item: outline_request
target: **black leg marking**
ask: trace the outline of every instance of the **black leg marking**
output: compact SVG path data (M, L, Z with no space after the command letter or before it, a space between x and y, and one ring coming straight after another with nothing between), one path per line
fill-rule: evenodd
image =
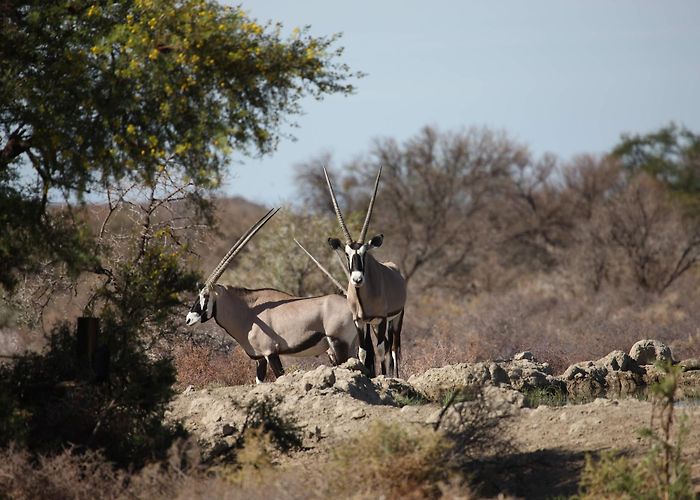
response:
M372 378L376 376L375 359L375 355L374 348L372 340L371 331L371 327L368 322L365 326L365 331L364 338L362 341L364 345L363 347L366 352L365 367L368 368L370 375Z
M379 360L380 365L382 374L386 376L387 374L387 351L386 349L388 345L391 350L391 344L387 342L387 331L388 321L386 318L380 322L375 331L377 339L378 352L382 352L382 356Z
M256 374L256 383L261 383L266 379L267 366L268 364L266 358L261 358L256 361L257 365Z
M276 377L279 377L285 374L278 354L271 354L267 359Z
M344 342L334 338L328 338L331 345L331 350L335 359L336 360L331 360L336 366L345 362L349 357L349 346Z
M399 378L399 366L401 358L401 335L403 323L404 311L402 310L398 319L392 321L391 332L392 339L390 344L391 346L392 364L394 364L394 377Z
M329 359L329 361L333 366L337 366L339 364L337 359L337 355L334 348L332 347L328 347L330 348L326 351Z

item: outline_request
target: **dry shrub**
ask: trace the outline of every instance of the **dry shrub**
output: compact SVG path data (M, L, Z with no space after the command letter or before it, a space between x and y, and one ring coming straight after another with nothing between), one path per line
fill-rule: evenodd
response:
M98 491L100 498L111 499L120 497L124 489L125 475L117 470L98 453L92 452L77 454L71 449L52 457L40 456L35 462L28 452L10 447L0 452L0 487L3 497L18 499L45 498L60 499L93 499Z
M349 440L335 450L333 462L329 464L330 470L327 475L332 481L333 493L342 497L348 496L398 498L433 498L439 495L441 483L449 478L449 460L452 444L441 434L428 429L380 422L375 422L362 434ZM364 490L357 491L362 485L366 485Z
M174 362L177 373L177 384L181 389L190 385L197 387L203 387L213 385L222 385L226 386L252 384L255 379L255 363L245 353L241 348L235 348L228 352L217 351L207 346L183 345L174 351ZM273 375L268 372L268 377Z
M280 470L271 463L267 447L261 449L265 435L259 433L259 439L249 438L240 453L241 462L227 467L208 467L200 462L199 447L191 440L180 440L172 446L165 460L149 464L139 471L131 473L117 469L100 454L94 452L78 453L72 448L57 455L32 457L28 452L10 447L0 453L0 497L16 499L50 498L55 499L128 499L141 498L164 499L188 499L197 498L220 499L325 498L320 494L325 480L320 474L311 477L296 470Z
M403 338L404 375L409 375L450 363L508 359L519 351L531 350L539 360L549 362L555 372L562 373L571 363L600 358L616 348L627 352L637 340L651 338L659 340L670 346L676 359L700 356L700 311L696 306L699 297L694 285L697 279L691 272L661 296L636 289L604 289L598 292L584 292L568 283L563 276L538 275L508 291L480 294L474 297L459 297L435 294L414 299L410 306Z
M402 347L401 376L406 378L423 373L429 369L442 367L451 364L468 361L468 357L467 350L457 345L450 344L439 338L429 338L421 337L412 341L409 345Z
M229 350L223 350L207 345L200 345L186 344L175 348L172 354L177 374L177 388L183 389L191 385L195 387L245 385L254 383L256 374L256 364L239 346ZM324 362L323 355L316 358L295 358L282 356L282 362L286 373L301 370L310 371ZM277 378L268 366L266 381L273 381Z
M681 368L668 363L661 366L666 375L660 382L652 386L653 403L650 427L641 430L639 434L648 441L649 449L642 461L635 461L624 456L617 456L612 452L604 453L599 461L595 461L588 455L580 484L581 492L580 499L614 498L645 499L695 499L691 471L692 463L685 458L683 452L684 440L690 431L685 417L680 418L680 424L676 425L675 405Z

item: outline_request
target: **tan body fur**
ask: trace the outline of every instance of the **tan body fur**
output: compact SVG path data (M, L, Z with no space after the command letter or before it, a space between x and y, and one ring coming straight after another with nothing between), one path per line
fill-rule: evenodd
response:
M273 289L250 290L227 286L215 285L216 305L214 316L216 322L236 340L250 357L256 359L273 355L316 356L326 351L330 346L339 351L335 353L337 362L344 362L348 355L345 346L349 349L355 341L356 331L351 315L347 308L346 299L338 295L301 298ZM322 335L317 342L309 345L309 339L318 333ZM338 350L339 342L343 346Z
M406 299L406 283L397 266L391 262L380 263L369 253L366 257L364 276L365 280L364 286L358 288L350 282L347 289L347 301L354 319L367 322L396 315L403 310Z

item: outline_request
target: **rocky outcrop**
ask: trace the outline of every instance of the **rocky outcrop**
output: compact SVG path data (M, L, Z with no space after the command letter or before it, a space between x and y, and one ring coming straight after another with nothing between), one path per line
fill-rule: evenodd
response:
M640 365L652 365L658 362L673 362L672 354L670 348L658 340L647 339L645 340L641 340L635 343L630 350L629 355L634 360Z
M488 385L510 388L521 391L562 385L554 376L548 363L539 363L530 352L526 351L515 355L512 360L493 362L464 363L431 369L419 375L415 375L409 378L408 383L429 400L439 401L452 391L473 387Z
M511 360L494 362L466 363L431 369L422 374L409 378L408 383L429 400L439 401L451 392L464 388L487 385L509 388L526 393L542 389L550 392L566 394L569 400L582 401L603 397L616 397L637 394L663 377L663 373L654 363L673 359L670 348L658 340L643 340L636 343L628 354L618 349L599 359L572 364L561 376L554 376L549 364L539 362L531 352L527 351L516 354ZM688 379L688 384L680 382L684 386L695 386L695 378L691 371L696 371L700 380L700 360L687 360L681 363L685 372L681 380Z
M364 365L354 358L338 367L320 366L308 372L295 372L279 377L275 383L196 390L190 387L172 401L170 414L173 420L182 420L186 428L204 443L204 450L232 444L245 420L248 408L253 402L265 399L272 401L277 411L294 419L304 435L305 446L312 446L320 440L344 439L358 428L358 421L377 419L430 424L441 418L444 427L464 421L464 415L472 409L487 409L489 417L504 417L517 415L528 404L533 393L564 395L571 401L582 401L635 394L664 377L663 371L653 364L640 364L639 359L646 363L661 359L672 359L670 349L658 341L642 341L630 354L617 350L597 360L573 364L561 375L555 376L547 363L539 362L531 352L518 353L511 360L459 364L435 368L403 380L380 376L370 380ZM679 384L686 394L697 396L700 386L700 360L690 359L679 363L683 370ZM453 408L441 413L445 397L460 389L479 388L476 392L460 395Z
M617 350L596 361L588 361L571 365L560 378L566 384L566 391L570 398L584 400L593 399L597 397L609 395L628 395L636 393L644 383L644 371L633 358L622 351Z

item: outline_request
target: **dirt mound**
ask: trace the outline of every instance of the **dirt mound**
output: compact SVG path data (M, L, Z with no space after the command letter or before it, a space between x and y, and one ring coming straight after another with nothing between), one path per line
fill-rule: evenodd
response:
M294 420L303 431L305 447L314 447L320 440L333 441L342 439L361 428L366 421L373 419L425 422L440 406L433 404L405 407L405 403L419 397L415 390L404 381L379 377L371 379L366 376L358 360L352 359L340 367L320 366L310 372L296 372L280 377L273 383L198 390L187 389L173 400L168 418L182 421L186 429L199 439L207 450L223 443L231 444L230 428L242 428L248 407L253 401L266 399L274 402L279 413Z
M587 395L594 396L598 390L610 395L625 382L642 386L660 377L659 369L638 364L635 359L620 351L615 351L600 360L574 364L561 376L554 376L546 363L540 363L529 353L523 353L508 361L452 365L427 371L406 381L382 377L368 378L363 366L355 358L338 367L321 366L309 372L296 372L280 377L274 383L195 390L189 388L174 398L168 417L183 424L202 444L204 452L231 445L234 438L232 430L242 428L250 404L264 399L273 402L278 413L293 420L302 432L304 450L294 457L294 462L321 461L346 439L360 433L376 420L430 426L441 420L444 428L448 427L461 402L443 413L444 398L460 387L478 387L492 414L505 419L501 437L509 441L516 453L499 458L496 474L500 485L494 488L519 496L532 497L574 494L586 453L618 449L632 456L641 456L648 448L638 432L650 424L652 403L634 398L595 399L585 404L529 407L528 392L555 387L562 391L584 387ZM684 448L687 459L695 465L692 476L700 481L700 409L694 398L679 403L679 410L686 414L691 431ZM681 364L685 370L681 383L687 393L700 393L700 363L689 359Z

